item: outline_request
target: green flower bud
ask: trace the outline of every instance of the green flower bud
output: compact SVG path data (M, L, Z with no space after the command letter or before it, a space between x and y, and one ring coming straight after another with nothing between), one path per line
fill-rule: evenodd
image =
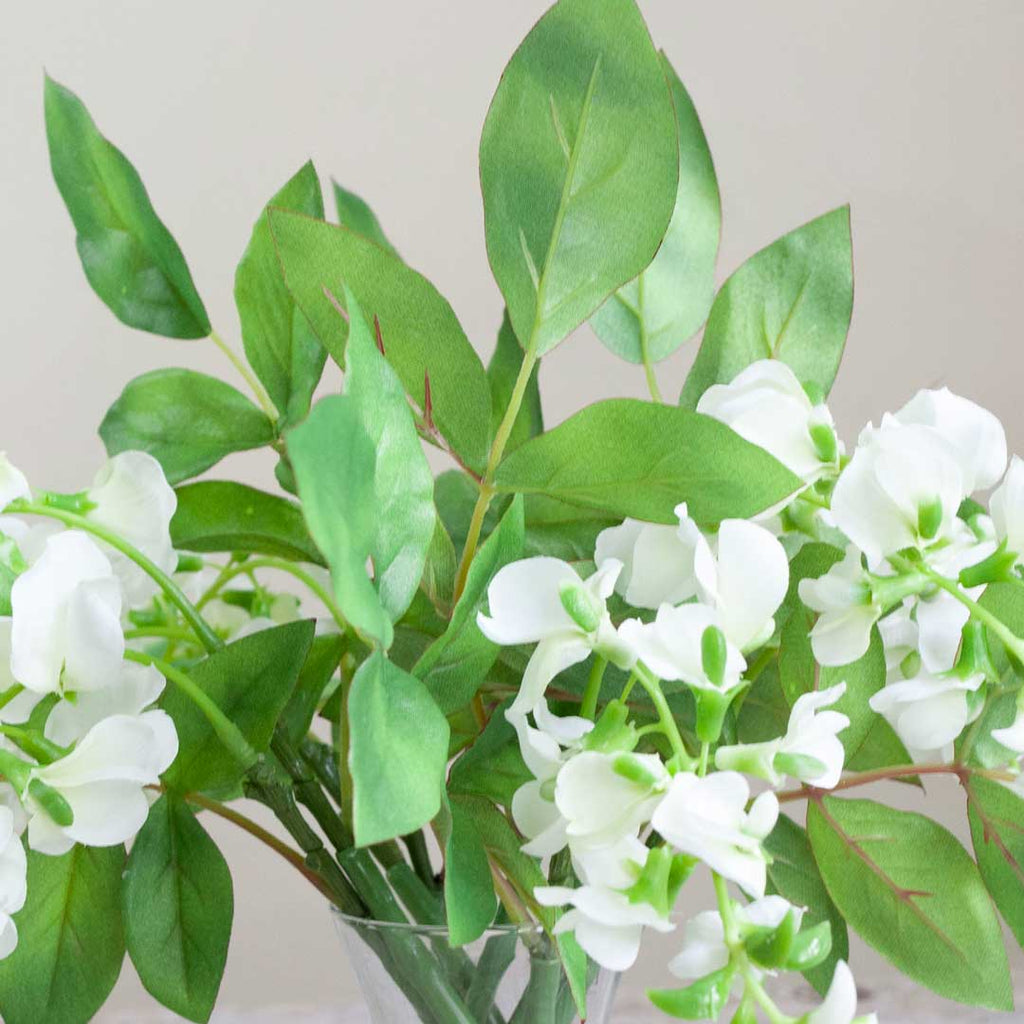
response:
M821 462L831 464L835 462L838 454L838 442L834 431L828 424L820 423L810 427L809 433L817 455Z
M641 760L631 753L625 752L615 756L612 763L614 773L643 788L653 790L657 785L659 780Z
M559 590L561 603L566 612L581 629L588 633L595 632L599 626L604 609L593 595L578 581L568 580L561 584Z
M932 540L937 535L942 522L943 514L942 503L937 497L930 501L922 503L918 508L918 522L917 527L919 536L925 540Z
M725 718L732 701L741 688L726 692L704 689L692 688L696 704L696 733L701 742L716 743L721 736Z
M721 688L724 681L727 658L727 645L725 637L721 630L717 626L711 625L704 630L701 641L702 668L709 681L715 686Z
M68 827L74 823L74 814L66 799L57 791L47 785L36 777L30 781L28 787L28 794L47 814L59 827Z
M592 730L583 738L582 745L584 749L606 753L627 752L634 750L638 742L637 730L634 724L629 720L630 710L622 701L614 700L608 703Z

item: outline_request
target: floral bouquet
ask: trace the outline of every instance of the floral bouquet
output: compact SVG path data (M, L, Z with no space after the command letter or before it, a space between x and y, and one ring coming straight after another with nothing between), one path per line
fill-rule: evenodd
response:
M479 153L488 256L507 308L486 369L442 296L396 252L366 202L335 184L337 224L326 219L319 177L306 163L260 212L234 278L244 359L213 330L182 254L126 157L102 136L76 95L47 79L44 108L52 167L91 287L124 324L173 339L208 339L225 351L252 394L187 368L157 370L129 382L99 427L109 458L85 491L40 491L0 458L0 1012L7 1024L73 1024L91 1019L114 986L126 954L152 996L189 1020L209 1019L224 969L232 922L232 874L202 821L220 815L272 848L334 907L354 957L364 957L375 1020L467 1024L562 1024L606 1020L615 976L636 962L645 930L667 933L676 950L650 1002L674 1019L816 1024L863 1022L847 960L849 926L917 983L962 1003L1009 1010L1013 999L999 915L1024 941L1024 804L1017 782L1024 745L1024 470L992 414L947 390L922 391L844 447L825 403L848 333L853 291L848 209L826 213L754 255L714 292L721 209L711 157L691 99L631 0L558 0L510 58L485 122ZM653 399L600 401L546 430L537 382L542 357L584 323L623 360L642 367ZM941 773L961 782L975 855L929 817L837 793L891 779L922 790ZM230 453L260 447L276 456L276 490L201 476ZM664 402L654 366L704 327L679 403ZM824 1001L799 1018L776 1005L772 976L801 971ZM345 371L342 389L313 400L329 358ZM716 905L702 907L689 880L710 872ZM435 479L424 446L452 464Z

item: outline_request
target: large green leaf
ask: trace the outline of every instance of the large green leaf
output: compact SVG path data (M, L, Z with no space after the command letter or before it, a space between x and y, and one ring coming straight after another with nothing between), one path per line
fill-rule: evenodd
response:
M124 324L160 335L177 338L198 338L210 334L210 323L178 244L155 212L138 173L125 156L98 131L84 104L69 90L48 77L45 81L45 114L52 173L76 229L76 244L84 271L95 292Z
M16 950L0 963L0 1011L6 1024L84 1024L92 1019L113 989L121 970L125 949L121 910L121 876L125 861L124 847L90 848L77 845L60 858L28 853L28 897L24 908L15 917L20 936Z
M615 399L590 405L552 430L522 445L500 464L494 480L501 491L539 493L622 516L674 524L676 505L687 501L690 515L703 524L714 524L725 518L748 518L781 501L800 487L800 480L764 450L744 440L723 424L689 410L630 399Z
M349 766L353 782L353 823L356 842L362 847L415 831L434 818L440 808L448 753L449 725L421 681L388 661L381 651L376 651L360 666L353 679L348 699Z
M306 658L293 691L280 717L280 726L293 743L297 744L306 737L325 691L333 678L347 647L348 641L347 635L335 633L327 633L315 637Z
M339 224L374 242L396 257L398 256L397 251L387 238L376 215L368 204L357 194L344 188L336 181L332 181L337 215Z
M375 581L381 603L394 622L407 610L420 584L437 517L433 501L433 477L414 424L401 381L379 351L353 294L346 292L349 321L345 394L356 403L364 429L375 448L373 511L376 521L371 553L375 571Z
M910 977L939 994L956 1001L1001 1010L1013 1009L1013 997L1002 934L991 901L974 863L952 833L919 814L903 812L866 800L823 799L808 808L808 835L827 890L844 918L864 939Z
M192 1021L207 1022L213 1009L225 967L233 915L233 891L230 870L219 849L184 802L166 793L152 807L146 823L135 839L124 873L123 898L125 936L128 952L144 986L161 1004Z
M426 279L372 241L351 230L283 210L270 209L268 217L288 286L321 341L335 360L343 366L348 327L336 304L345 302L345 285L355 296L366 318L378 320L387 358L415 404L425 413L426 380L429 374L433 424L467 464L482 472L490 442L490 392L483 364L468 341L450 305Z
M234 293L240 320L244 347L247 358L286 423L299 422L308 412L313 393L322 375L326 352L297 308L284 280L264 209L255 223L249 243L236 270ZM324 216L323 198L313 162L307 162L271 199L268 205L296 211L319 218Z
M505 717L506 704L495 710L483 731L469 748L453 764L449 775L448 790L452 794L484 797L509 809L515 791L533 778L523 760L515 730Z
M849 956L849 942L847 928L842 916L829 896L822 879L805 831L788 817L783 814L764 845L772 859L768 866L768 891L778 893L794 905L808 908L802 928L808 929L823 921L828 921L831 927L832 945L830 954L821 964L803 973L820 994L825 994L830 985L836 961L840 959L847 960Z
M814 385L827 395L836 376L852 314L853 278L849 207L844 206L820 217L787 234L749 259L726 282L714 300L697 357L687 379L679 402L693 409L704 392L712 384L729 382L750 363L767 358L778 358L789 365L804 385Z
M998 908L1020 944L1024 947L1024 801L1014 792L996 782L972 775L967 784L969 821L973 845L982 877Z
M130 381L104 417L98 431L110 456L126 450L146 450L160 462L169 481L176 483L200 474L230 453L262 447L274 441L274 426L265 414L237 390L219 379L187 369L167 368L149 372Z
M499 332L495 349L487 368L492 398L492 429L496 432L506 412L523 362L524 354L514 332L506 309ZM530 438L543 432L543 416L538 382L539 364L534 364L524 395L505 448L508 453Z
M374 446L363 425L360 409L352 397L335 395L319 400L306 420L287 434L286 441L309 530L330 566L335 597L343 614L353 625L390 647L394 630L365 568L376 537L375 489L374 480L376 457Z
M480 168L488 255L517 335L526 350L544 354L586 320L615 289L634 278L651 263L670 221L677 191L678 169L675 117L659 59L635 0L560 0L537 23L508 63L487 114L480 145Z
M672 96L678 132L679 158L679 182L673 214L661 246L653 261L638 277L615 292L589 321L600 339L612 352L633 363L643 363L645 351L651 363L666 358L697 331L708 315L714 293L714 277L721 222L720 197L710 150L692 100L664 53L662 63Z
M524 530L522 498L517 498L474 557L467 575L466 584L444 633L427 648L414 667L414 674L422 680L444 712L449 713L465 706L476 693L498 655L498 646L484 636L476 622L476 614L483 600L490 581L500 568L521 556Z
M267 749L279 718L293 691L313 639L314 623L308 619L264 630L232 643L188 669L188 674L238 728L257 753ZM163 779L168 787L180 792L228 789L239 781L244 769L217 736L208 720L190 699L169 683L161 704L174 720L179 739L179 754Z
M445 845L445 866L444 889L446 916L450 941L453 946L460 946L476 940L494 920L498 905L486 849L475 827L473 816L467 812L461 803L455 802L448 807L450 820Z
M288 500L238 483L227 481L201 481L176 488L177 508L171 523L171 537L176 549L197 552L237 552L268 555L323 565L324 559L309 533L300 507Z

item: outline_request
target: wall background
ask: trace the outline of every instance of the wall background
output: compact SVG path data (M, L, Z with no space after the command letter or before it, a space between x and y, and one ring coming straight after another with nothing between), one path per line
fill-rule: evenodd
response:
M231 296L234 267L262 204L306 158L370 200L400 252L447 295L483 355L490 353L502 305L486 264L476 166L477 136L505 60L547 5L544 0L504 4L476 0L249 2L51 0L48 4L8 5L0 45L0 240L0 292L4 312L0 444L39 486L74 489L86 484L103 456L94 428L126 380L153 367L178 363L232 378L232 369L210 343L161 340L120 326L92 294L78 265L70 223L49 176L42 116L42 68L83 96L101 127L137 164L157 210L180 242L215 326L228 338L239 338ZM919 386L945 383L992 408L1007 426L1012 449L1024 449L1024 404L1020 400L1020 281L1024 258L1024 79L1019 58L1024 6L1012 0L957 4L790 0L773 4L642 0L654 37L666 49L697 104L716 161L724 209L721 279L757 248L829 208L852 201L858 291L849 349L831 404L848 442L865 421L902 402ZM241 1007L308 1000L334 1006L349 998L352 981L318 899L270 855L214 826L236 872L237 926L223 992L225 1003ZM541 379L550 424L598 398L644 392L642 371L614 360L584 329L545 360ZM693 345L659 368L663 391L678 394ZM269 487L270 462L248 455L225 467ZM125 1011L145 1004L128 970L111 1006ZM863 962L883 988L886 977L868 956Z

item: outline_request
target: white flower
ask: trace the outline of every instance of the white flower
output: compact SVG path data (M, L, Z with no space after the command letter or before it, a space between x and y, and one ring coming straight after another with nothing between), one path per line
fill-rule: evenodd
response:
M87 518L107 527L140 551L166 573L174 572L178 560L170 539L170 523L176 508L176 494L168 483L159 462L146 452L126 451L112 457L99 472L86 496L93 506L87 513ZM115 572L124 585L127 598L132 605L142 604L158 590L157 586L150 576L121 552L107 548Z
M789 366L778 360L766 359L750 364L728 384L713 385L704 392L697 405L697 411L725 423L746 440L765 449L806 483L812 483L837 468L842 447L836 438L832 417L824 404L814 405Z
M992 730L991 735L994 740L1015 753L1024 754L1024 711L1018 709L1013 723L1008 727Z
M555 790L555 803L567 824L566 833L574 849L578 846L608 846L628 835L635 835L640 826L648 822L669 782L668 772L657 755L625 753L608 754L584 750L567 761L558 774Z
M67 747L82 739L91 729L105 719L116 715L139 716L157 700L165 688L165 679L155 667L125 662L117 678L102 690L84 691L76 695L74 701L62 700L55 705L47 719L44 730L45 737L56 745Z
M625 835L609 846L582 846L578 844L571 847L573 866L581 882L585 885L620 890L628 889L637 882L640 870L646 863L650 849L635 835Z
M13 724L21 724L27 722L38 703L44 698L44 694L22 688L20 693L0 705L0 723ZM11 637L13 621L10 617L0 618L0 696L18 684L11 671Z
M107 557L88 536L75 530L51 535L39 560L13 582L11 597L13 613L11 671L21 685L40 693L101 689L118 677L124 648L121 624L121 590Z
M15 816L9 807L0 805L0 959L7 957L15 949L18 939L17 929L12 916L24 907L27 892L26 883L27 864L25 851L16 826Z
M982 673L963 679L951 674L943 677L934 676L923 667L913 678L890 682L869 699L870 707L885 718L897 733L915 763L952 761L954 741L980 711L980 705L973 708L967 694L977 690L985 679Z
M866 428L849 464L840 475L832 497L831 511L837 527L866 554L872 568L885 556L908 547L915 547L950 539L954 530L958 508L969 492L957 451L936 429L918 424L903 425L887 414L879 429Z
M721 683L709 678L704 664L702 642L705 631L711 628L720 629L720 618L715 610L701 604L687 604L677 607L662 605L652 623L644 623L637 619L626 620L620 627L620 635L634 650L638 658L662 680L680 680L697 689L728 692L739 685L741 675L746 666L743 656L734 644L726 642L726 655Z
M852 974L846 962L841 960L836 964L829 990L823 1003L804 1018L805 1024L852 1024L857 1010L857 991ZM861 1019L862 1024L878 1024L877 1015L872 1014Z
M1007 460L1007 443L1004 429L995 415L973 402L944 388L935 390L921 390L901 409L893 417L902 424L921 424L935 429L954 448L963 473L967 492L992 487L1004 473Z
M478 613L477 622L482 632L493 642L503 645L538 643L525 672L520 690L510 709L515 714L531 714L544 700L544 693L550 681L566 668L585 660L594 650L623 667L631 665L633 657L616 632L605 605L622 565L613 559L606 562L585 582L571 565L558 559L541 556L518 561L505 566L493 578L488 588L489 615Z
M700 978L723 968L729 963L730 955L725 942L723 921L718 911L705 911L695 916L685 924L682 950L667 964L671 973L684 980ZM770 895L744 906L735 904L734 916L740 928L761 928L773 930L779 927L790 911L795 911L797 918L797 930L805 909L794 907L781 896ZM762 973L753 967L756 976Z
M813 691L801 695L794 704L785 737L762 743L720 747L716 752L716 766L722 770L747 770L765 777L775 786L780 785L788 775L817 788L832 789L840 779L845 759L845 750L837 734L849 726L849 718L840 712L823 710L838 701L847 690L844 682L823 691Z
M996 534L1001 541L1005 541L1009 550L1020 556L1024 556L1024 461L1014 454L1003 481L990 497L989 507Z
M737 884L756 899L764 896L766 881L766 858L760 843L774 828L779 810L778 800L771 791L759 794L748 813L745 808L751 792L746 779L736 772L724 771L701 777L691 773L679 773L672 779L666 795L653 814L652 823L655 830L678 850L702 860L714 871Z
M11 464L4 452L0 452L0 512L12 502L18 499L28 499L32 496L28 483L23 473Z
M679 522L678 526L648 523L627 519L619 526L606 529L599 534L596 541L595 562L600 565L610 559L618 560L623 566L615 584L615 590L631 605L638 608L656 609L663 603L678 604L694 596L699 591L694 569L694 560L697 548L708 544L688 513L685 502L675 509Z
M814 658L823 666L845 665L857 660L865 654L869 646L872 628L883 611L873 599L871 589L858 547L849 544L844 557L819 578L806 578L799 581L798 590L801 602L820 614L810 634Z
M177 754L178 740L172 720L162 711L151 711L137 716L117 715L104 719L91 729L71 753L51 764L33 769L30 778L40 780L64 798L75 817L71 825L61 826L29 796L28 803L33 812L28 828L29 847L48 855L62 855L77 842L90 846L113 846L126 841L136 834L146 820L149 806L144 787L158 783L160 774L168 768Z
M582 949L601 966L612 971L625 971L634 964L638 956L644 927L650 927L661 932L671 932L674 926L651 905L643 902L634 903L623 893L608 887L585 885L575 889L566 887L539 887L534 890L534 897L542 906L559 906L568 904L573 908L560 917L554 928L555 933L573 932Z

